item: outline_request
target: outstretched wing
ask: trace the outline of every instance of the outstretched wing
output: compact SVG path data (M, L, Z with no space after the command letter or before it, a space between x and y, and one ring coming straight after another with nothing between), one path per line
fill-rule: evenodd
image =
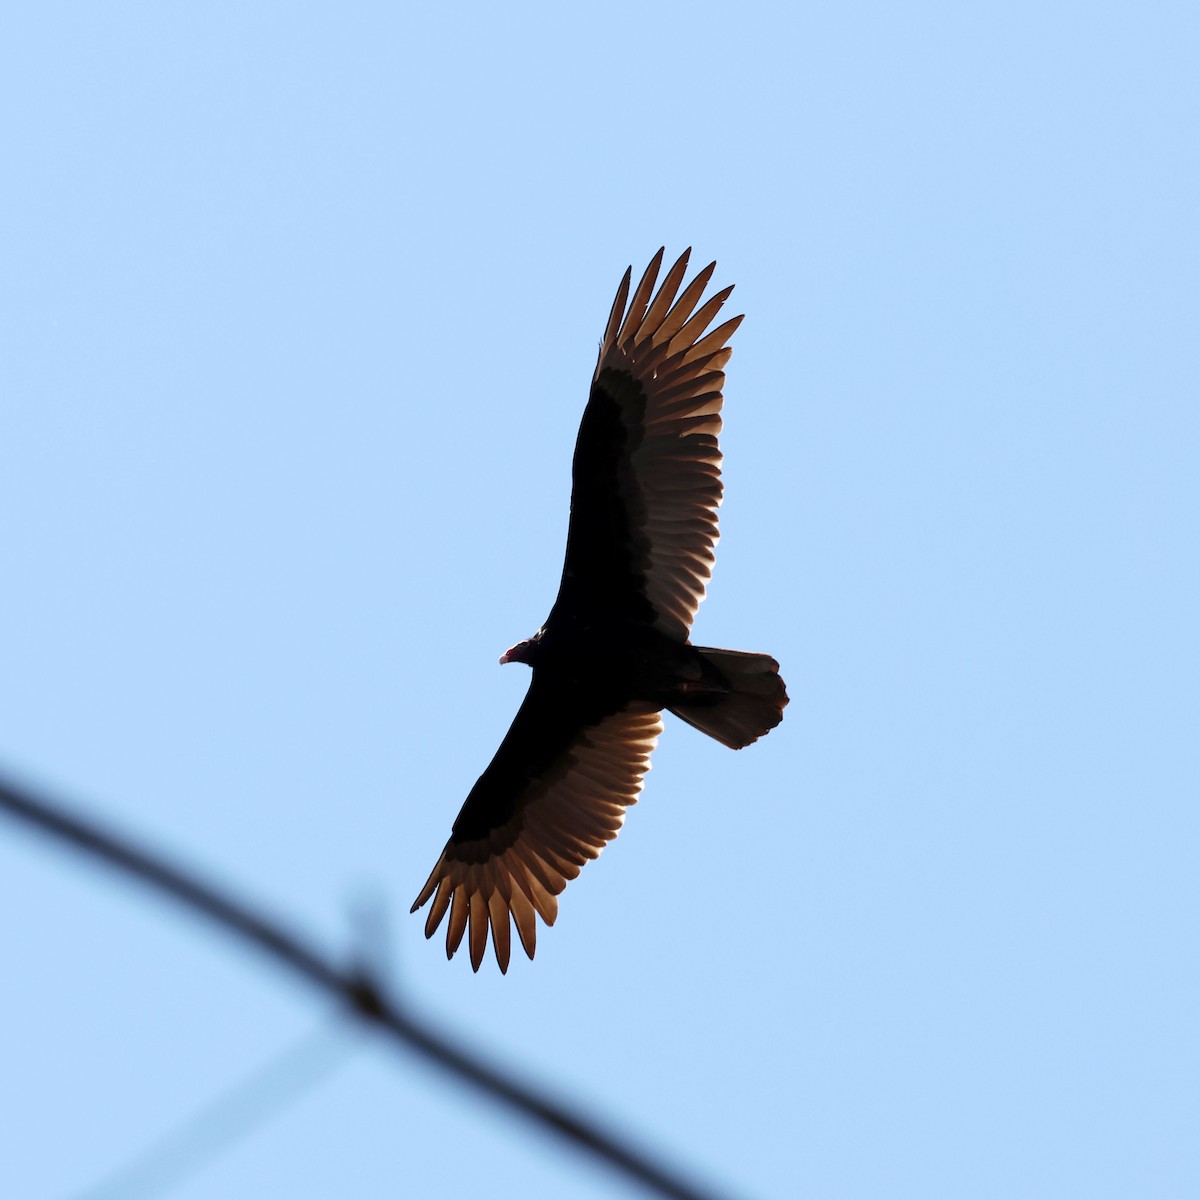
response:
M686 639L712 570L721 495L719 434L725 366L732 351L725 345L742 320L740 315L706 332L733 288L728 286L697 307L716 265L711 263L680 292L691 251L683 253L653 293L664 254L657 252L630 299L631 274L627 271L614 302L602 341L590 396L576 443L568 543L556 611L577 614L591 611L644 621L675 638Z
M635 703L604 708L572 695L535 674L531 687L497 753L469 795L454 824L451 837L411 911L433 899L424 930L430 938L449 911L446 941L448 958L454 954L467 930L472 967L480 969L490 927L495 954L502 971L507 971L510 955L510 916L528 957L534 956L536 940L535 912L549 926L556 920L558 893L620 830L626 807L636 801L663 721L650 705Z

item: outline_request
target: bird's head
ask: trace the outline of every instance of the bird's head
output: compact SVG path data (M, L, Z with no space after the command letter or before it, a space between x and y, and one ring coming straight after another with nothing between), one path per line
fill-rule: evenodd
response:
M514 662L522 662L532 667L544 630L540 628L532 637L519 642L508 650L500 657L499 662L502 665Z

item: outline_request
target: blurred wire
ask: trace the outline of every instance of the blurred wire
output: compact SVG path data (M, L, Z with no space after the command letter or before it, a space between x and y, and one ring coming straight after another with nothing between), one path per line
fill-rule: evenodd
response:
M142 881L246 940L320 989L340 1000L361 1018L448 1073L562 1137L638 1183L672 1200L714 1200L712 1195L688 1183L652 1158L581 1116L462 1049L409 1013L406 1006L361 964L344 970L278 923L251 910L193 874L45 798L0 779L0 810Z
M164 1195L233 1144L244 1139L343 1065L354 1047L324 1027L288 1047L234 1085L221 1093L196 1113L105 1177L101 1182L75 1194L72 1200L137 1200Z

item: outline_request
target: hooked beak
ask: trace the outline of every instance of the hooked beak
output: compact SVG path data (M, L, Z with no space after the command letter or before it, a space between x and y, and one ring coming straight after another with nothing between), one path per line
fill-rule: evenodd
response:
M505 652L499 659L499 664L504 665L514 662L528 662L530 649L532 645L532 639L527 639L518 643Z

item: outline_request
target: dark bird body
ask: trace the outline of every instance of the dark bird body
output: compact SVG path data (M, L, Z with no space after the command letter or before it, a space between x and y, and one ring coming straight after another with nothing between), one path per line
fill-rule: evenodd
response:
M731 748L746 746L779 723L788 698L775 661L766 655L691 646L688 632L711 572L721 492L719 434L727 343L741 317L706 332L732 287L696 307L716 265L709 265L679 294L689 254L678 259L651 300L663 254L658 252L629 301L630 273L626 272L611 312L576 444L567 549L559 593L542 629L507 652L500 662L523 661L533 668L532 684L500 748L470 793L452 828L451 838L412 910L433 899L425 933L430 937L448 911L447 953L453 955L468 928L472 966L479 969L490 928L498 963L506 971L510 954L510 917L530 958L535 950L536 914L553 925L560 890L615 835L639 791L666 709Z

